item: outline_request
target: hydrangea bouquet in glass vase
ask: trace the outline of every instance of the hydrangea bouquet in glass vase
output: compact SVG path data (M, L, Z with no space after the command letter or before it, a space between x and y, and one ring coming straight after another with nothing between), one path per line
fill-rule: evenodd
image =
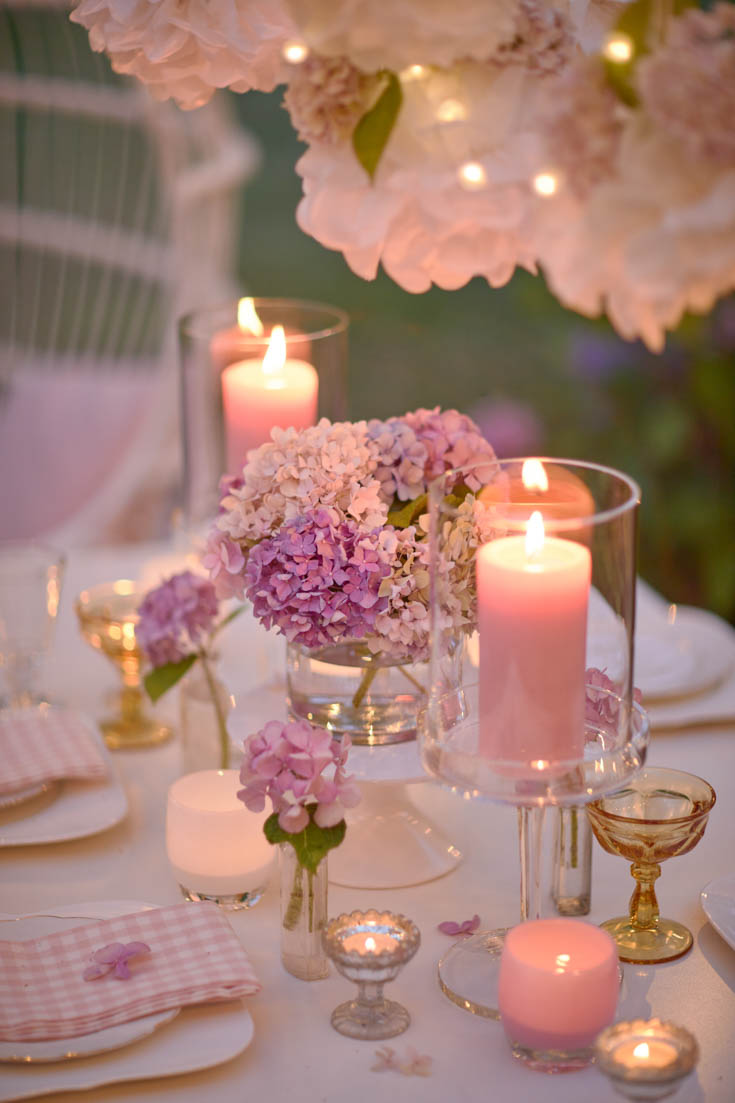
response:
M219 597L249 598L259 622L282 633L287 639L287 695L291 715L317 724L337 735L347 732L355 743L374 744L397 742L415 737L417 711L426 702L429 631L429 591L427 493L430 481L458 466L464 473L462 485L448 489L462 498L478 486L496 462L493 450L467 415L425 408L385 420L333 423L325 419L305 430L274 429L269 442L250 452L242 473L227 480L220 513L209 536L204 562ZM458 618L463 620L462 597L458 595Z
M360 802L360 790L345 768L350 744L348 735L339 740L302 720L284 724L274 720L246 739L240 778L244 787L237 794L249 810L261 813L268 797L274 810L263 826L269 843L278 844L281 876L281 953L284 966L291 974L305 980L320 979L328 974L328 962L322 942L322 932L327 920L327 853L343 841L346 830L344 811Z

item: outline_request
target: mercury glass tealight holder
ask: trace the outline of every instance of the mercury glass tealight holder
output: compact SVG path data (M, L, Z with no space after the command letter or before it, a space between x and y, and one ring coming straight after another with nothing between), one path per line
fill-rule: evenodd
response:
M660 1100L672 1095L695 1068L699 1057L698 1043L689 1031L673 1023L654 1019L647 1021L643 1019L616 1023L602 1031L596 1040L595 1055L598 1067L606 1075L617 1092L629 1100L638 1101Z
M330 920L322 935L326 951L340 973L358 985L358 997L340 1005L332 1012L331 1025L340 1033L356 1039L377 1040L393 1037L405 1031L410 1023L410 1014L401 1004L386 999L383 994L383 985L395 979L402 967L414 956L420 945L420 931L413 921L401 915L371 909L365 912L355 911Z

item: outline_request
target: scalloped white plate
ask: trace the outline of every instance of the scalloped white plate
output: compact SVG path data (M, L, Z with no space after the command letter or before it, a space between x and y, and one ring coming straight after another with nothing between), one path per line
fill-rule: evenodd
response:
M700 894L701 905L710 923L731 948L735 949L735 872L715 879L708 883Z
M237 1057L251 1042L254 1032L253 1021L242 999L185 1008L164 1028L122 1048L94 1056L45 1064L5 1064L0 1077L0 1103L58 1092L81 1092L109 1084L164 1077L210 1068ZM109 901L54 909L56 916L79 917L94 910L93 918L103 918L133 910L141 906L137 901ZM8 937L5 930L11 923L0 922L0 937Z
M90 732L98 743L108 767L107 777L99 781L85 781L66 779L48 794L51 799L40 797L18 807L0 811L0 847L47 844L67 841L93 835L108 829L123 820L128 811L128 801L124 790L117 778L112 758L94 722L85 717Z
M177 1016L180 1009L174 1008L79 1036L39 1041L0 1041L0 1062L46 1063L87 1057L121 1048L148 1035ZM150 908L154 905L122 901L103 904L84 904L54 908L54 914L20 917L13 921L5 919L0 922L0 939L24 941L79 926L87 919L91 920L108 918Z

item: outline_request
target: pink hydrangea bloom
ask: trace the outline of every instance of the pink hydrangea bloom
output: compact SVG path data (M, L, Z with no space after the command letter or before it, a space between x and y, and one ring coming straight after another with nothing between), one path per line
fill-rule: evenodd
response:
M185 571L171 577L147 593L139 609L139 622L136 628L136 637L148 659L154 667L177 662L198 649L213 627L218 611L217 597L212 582L189 571Z
M350 744L349 736L343 736L341 743L323 729L313 727L305 721L282 723L272 720L245 741L240 777L243 787L237 795L251 811L262 811L268 796L282 830L297 834L309 824L311 810L319 827L334 826L344 818L344 809L356 805L360 799L359 790L353 778L344 771Z

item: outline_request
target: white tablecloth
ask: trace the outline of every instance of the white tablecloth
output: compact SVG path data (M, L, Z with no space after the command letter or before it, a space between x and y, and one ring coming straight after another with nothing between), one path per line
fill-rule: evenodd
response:
M523 1100L612 1103L616 1097L601 1074L593 1068L564 1076L542 1076L512 1060L499 1024L468 1015L447 1001L436 984L436 962L451 941L436 930L438 922L480 914L484 927L504 926L518 921L519 882L515 812L506 807L466 802L428 783L410 787L415 803L446 827L468 858L452 875L418 887L386 891L366 891L330 886L330 914L369 906L388 907L414 918L422 932L422 949L389 989L413 1015L410 1030L388 1043L402 1055L408 1048L433 1057L433 1072L427 1079L370 1071L378 1043L352 1041L335 1033L328 1019L334 1006L352 995L352 986L334 972L323 982L301 983L282 970L279 957L278 889L275 879L263 902L251 912L236 914L231 920L263 983L263 992L248 1003L256 1027L253 1042L239 1057L208 1071L94 1089L81 1097L89 1103L199 1103L206 1098L228 1103L257 1099L371 1103L380 1092L394 1100L516 1102ZM681 961L649 968L626 965L620 1018L661 1016L692 1029L702 1049L698 1073L676 1099L729 1103L735 1098L735 953L706 922L698 897L707 881L735 870L735 725L725 728L654 736L648 761L701 774L713 784L719 797L703 840L691 854L665 864L657 888L662 912L687 924L695 934L695 948ZM126 821L101 834L72 842L1 850L3 911L30 912L79 901L133 899L164 905L180 899L165 856L164 825L166 788L180 771L176 739L156 749L115 754L114 761L131 805ZM102 691L115 685L116 674L78 635L72 607L75 593L94 582L136 575L153 550L78 553L69 563L48 686L61 699L99 715ZM242 689L262 680L282 662L282 646L272 637L256 638L255 626L233 623L225 649L225 670L239 670ZM592 922L624 912L633 886L627 863L594 849Z

